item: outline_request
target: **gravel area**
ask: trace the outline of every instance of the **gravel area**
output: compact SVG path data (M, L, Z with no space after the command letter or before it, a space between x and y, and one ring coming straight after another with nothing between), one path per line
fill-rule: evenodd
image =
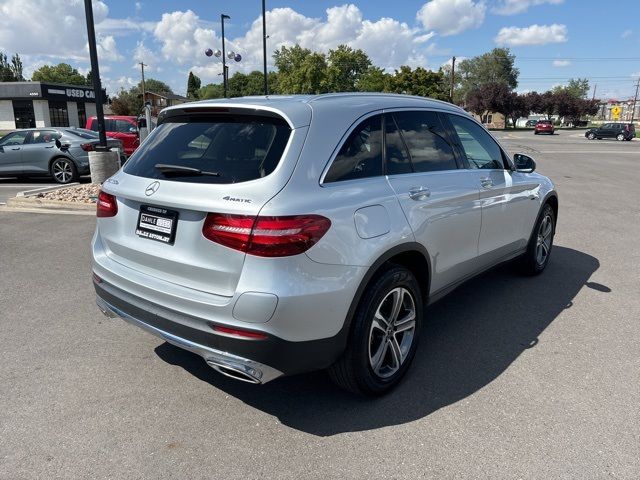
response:
M95 203L100 189L100 184L90 183L56 190L49 192L37 194L37 198L43 198L41 199L83 203Z

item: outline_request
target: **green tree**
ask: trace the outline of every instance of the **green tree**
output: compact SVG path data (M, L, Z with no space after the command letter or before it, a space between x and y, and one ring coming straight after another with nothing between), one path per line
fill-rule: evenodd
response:
M207 84L199 89L197 93L199 99L207 99L224 98L224 92L223 85L219 84Z
M436 72L427 70L419 66L413 70L408 66L401 66L400 70L396 70L394 75L389 76L387 80L386 91L396 93L401 93L427 97L444 100L448 99L448 92L444 80L444 73L440 70Z
M566 92L566 93L575 98L582 99L586 97L590 89L589 82L587 78L571 78L566 86L557 86L551 91L554 93Z
M356 90L363 92L384 92L387 83L389 75L384 72L384 69L373 66L370 66L367 70L361 74L356 83Z
M0 52L0 82L7 82L24 81L23 72L23 67L22 62L18 54L14 54L9 62L7 55L3 52Z
M500 83L505 85L511 90L517 87L519 71L515 66L515 55L511 54L509 48L495 48L490 52L468 59L461 61L456 68L456 72L455 77L456 81L455 96L454 101L458 100L466 99L467 92L490 83Z
M190 70L187 85L187 97L191 99L195 99L199 98L198 95L198 91L201 86L201 81L199 77L194 74Z
M358 82L361 76L367 72L372 65L371 61L366 53L359 49L355 50L348 46L344 45L340 45L334 50L329 50L327 58L328 69L327 70L327 90L333 92L347 92L356 91Z
M137 115L141 113L142 109L142 97L141 92L137 87L133 87L127 91L123 89L111 100L111 109L115 115Z
M86 85L86 77L79 73L77 69L66 63L61 63L56 65L44 65L35 71L32 76L32 80L36 81L58 83L73 85Z
M327 63L325 55L321 53L313 52L308 49L304 49L297 44L293 47L288 47L284 46L280 49L275 51L274 56L275 65L278 70L278 93L290 94L311 93L323 93L327 91Z
M145 91L162 94L173 93L173 91L170 86L163 82L159 80L151 78L145 79ZM136 88L141 92L142 88L142 82L140 82Z

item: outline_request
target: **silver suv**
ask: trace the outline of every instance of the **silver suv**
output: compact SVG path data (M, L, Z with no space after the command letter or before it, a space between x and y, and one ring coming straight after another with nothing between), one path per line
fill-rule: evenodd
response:
M349 390L370 395L381 394L397 384L409 366L417 348L425 307L473 276L501 262L515 259L526 274L539 274L549 262L559 203L551 180L534 172L535 161L522 153L510 159L495 139L465 111L444 102L400 95L334 94L316 96L258 97L184 104L163 110L154 131L118 173L105 182L97 204L97 227L92 246L94 281L98 305L105 315L121 317L173 344L201 355L211 367L231 378L261 384L277 377L327 368L335 382Z

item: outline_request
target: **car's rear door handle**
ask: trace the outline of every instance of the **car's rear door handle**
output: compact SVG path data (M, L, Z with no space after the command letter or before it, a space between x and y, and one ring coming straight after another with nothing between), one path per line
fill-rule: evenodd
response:
M49 148L47 149L53 148L53 145L49 146L45 146L45 148Z
M480 180L481 186L484 188L489 188L493 186L493 184L492 180L488 177L481 177Z
M11 149L15 151L20 150L20 147L16 147L18 148L13 148Z
M419 201L420 200L424 200L430 197L431 193L429 189L425 187L419 186L421 187L411 187L409 191L409 197L413 200Z

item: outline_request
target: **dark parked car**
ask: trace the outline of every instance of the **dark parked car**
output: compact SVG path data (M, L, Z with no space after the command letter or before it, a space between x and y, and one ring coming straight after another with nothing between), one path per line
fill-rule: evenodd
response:
M551 120L540 120L536 123L535 127L534 134L545 133L552 134L553 136L554 132L554 126Z
M635 128L633 123L606 123L601 126L602 127L589 129L585 133L585 137L589 139L589 140L607 138L614 138L620 141L626 140L629 141L635 137Z
M538 122L538 120L527 120L525 127L535 127Z
M78 176L89 173L89 165L88 152L94 150L99 141L98 135L93 132L83 129L71 127L67 128L43 128L18 130L10 133L0 139L0 176L18 176L22 177L39 176L51 176L58 183L65 184L77 180ZM107 143L108 147L120 149L121 161L125 160L122 142L116 139L108 139Z

